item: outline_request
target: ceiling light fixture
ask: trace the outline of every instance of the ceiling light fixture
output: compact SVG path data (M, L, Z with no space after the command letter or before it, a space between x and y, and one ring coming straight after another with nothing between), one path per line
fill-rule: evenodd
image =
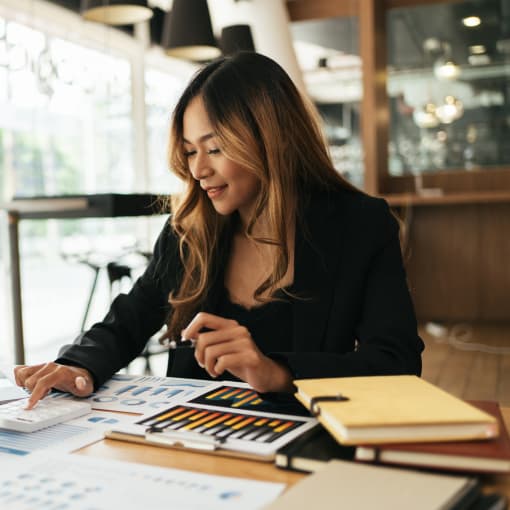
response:
M236 25L227 26L222 29L220 40L220 47L224 55L231 55L241 51L255 51L255 48L251 30L249 25L245 24L238 24Z
M478 45L473 45L469 46L469 52L473 55L478 55L483 54L486 52L486 48L485 46L481 44L476 44Z
M451 95L445 97L444 103L436 108L435 114L441 123L445 124L449 124L458 119L463 115L464 111L462 102Z
M162 40L162 45L168 55L178 58L201 62L212 60L221 54L213 34L207 0L174 0L172 10L166 14L164 24Z
M481 24L481 20L480 17L476 16L469 16L462 19L462 22L465 27L471 28L479 26Z
M148 20L152 17L153 13L146 0L81 0L81 13L84 19L109 25L128 25Z
M419 108L415 109L413 113L413 119L416 125L421 128L433 128L439 126L439 120L436 115L436 105L432 103L428 103Z
M439 58L434 65L434 74L438 80L452 81L455 80L460 76L461 70L458 64L456 64L453 60L449 59Z

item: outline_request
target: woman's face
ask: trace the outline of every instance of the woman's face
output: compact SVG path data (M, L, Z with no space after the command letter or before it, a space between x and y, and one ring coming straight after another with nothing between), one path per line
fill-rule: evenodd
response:
M212 128L201 97L197 96L189 104L184 112L183 123L184 153L187 159L190 171L194 179L198 181L203 191L211 201L216 211L222 215L228 215L236 211L240 213L242 219L246 219L252 211L259 189L259 181L255 175L242 166L226 157L222 152L218 141Z

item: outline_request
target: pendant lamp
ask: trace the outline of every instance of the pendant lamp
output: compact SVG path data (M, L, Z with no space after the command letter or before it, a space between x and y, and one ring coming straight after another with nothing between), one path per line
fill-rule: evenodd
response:
M162 45L168 55L192 61L208 61L218 57L221 53L214 38L207 0L174 0L172 10L166 14L163 32Z
M149 20L152 16L152 10L148 5L147 0L81 0L81 11L83 18L91 21L98 22L110 25L127 25Z
M231 55L240 51L255 51L255 49L250 26L245 24L239 24L235 25L227 26L222 29L220 41L220 47L224 55Z

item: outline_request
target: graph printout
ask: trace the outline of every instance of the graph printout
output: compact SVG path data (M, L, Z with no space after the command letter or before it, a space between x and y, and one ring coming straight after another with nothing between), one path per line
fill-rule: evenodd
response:
M100 440L104 437L104 431L112 427L130 424L139 417L101 411L93 411L88 414L69 421L29 433L0 429L0 460L11 457L16 458L21 458L38 451L47 451L70 452Z
M188 431L202 433L219 439L227 438L248 441L256 441L260 443L271 443L280 438L285 434L301 426L304 422L298 419L251 415L240 412L229 412L218 410L210 410L185 404L179 405L150 417L137 422L136 423L145 427L152 427L159 430Z
M205 391L199 395L191 398L188 403L202 404L210 406L241 410L250 410L260 412L294 414L305 416L309 416L309 412L298 402L291 395L284 399L283 396L271 400L262 398L259 394L244 383L226 383Z
M178 400L187 400L201 390L217 383L205 380L149 376L144 376L121 374L116 374L87 399L95 409L143 414L153 413L160 409L168 407Z
M189 510L196 509L219 510L253 510L265 507L283 491L283 484L209 475L132 463L79 455L35 454L19 461L6 463L0 479L0 509L5 510L31 510L35 509L62 510L109 510L113 509L134 510L148 509L155 510Z

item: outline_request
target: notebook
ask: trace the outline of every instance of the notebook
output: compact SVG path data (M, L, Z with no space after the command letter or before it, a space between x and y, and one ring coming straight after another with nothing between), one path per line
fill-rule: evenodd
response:
M497 473L510 473L510 438L503 419L499 406L496 402L482 401L468 401L473 405L498 419L500 433L498 437L490 440L482 440L455 442L392 444L362 446L356 447L355 460L372 462L439 469Z
M308 510L312 509L331 510L344 509L445 510L467 508L475 501L480 492L480 488L476 479L469 477L450 476L361 464L338 460L332 460L320 470L304 478L294 485L264 510Z
M314 472L320 469L329 461L333 459L348 460L353 460L356 451L356 447L343 445L339 444L322 426L319 426L303 434L278 450L276 454L275 462L276 466L280 468L305 472Z
M471 405L418 377L407 375L397 376L376 376L314 379L303 379L294 381L298 389L296 395L297 399L314 413L318 413L318 419L341 444L360 444L445 441L492 438L498 436L498 422L493 416Z

